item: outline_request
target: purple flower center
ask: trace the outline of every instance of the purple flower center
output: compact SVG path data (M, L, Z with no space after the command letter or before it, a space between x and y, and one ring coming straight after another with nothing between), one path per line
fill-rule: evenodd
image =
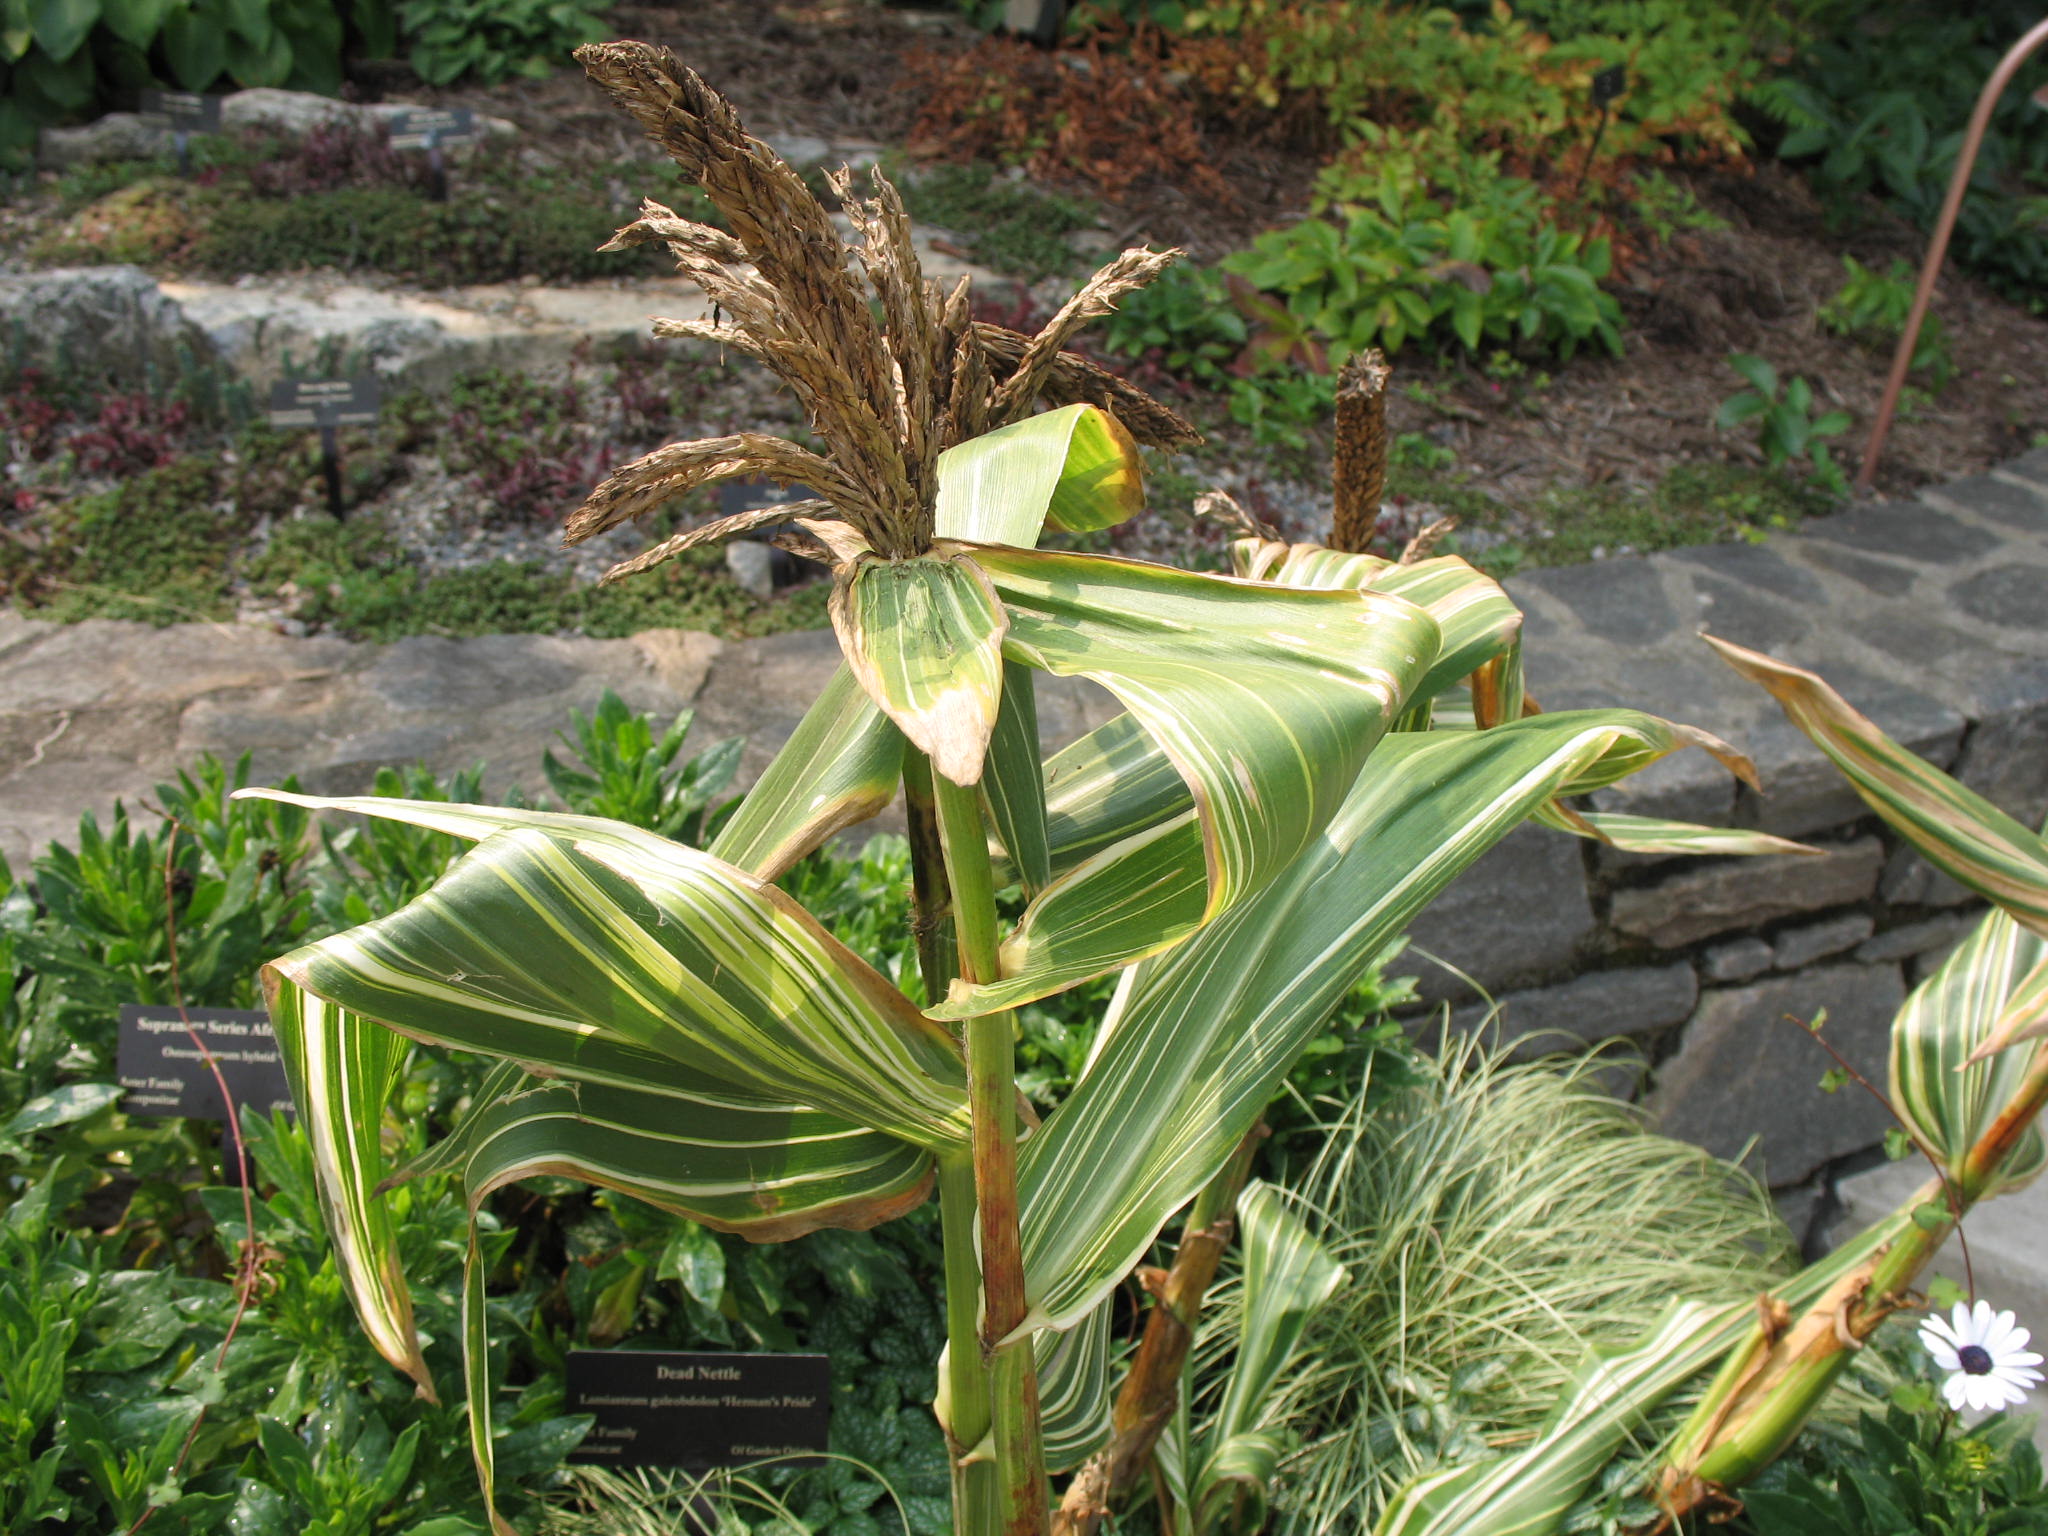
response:
M1961 1347L1957 1352L1958 1362L1963 1372L1975 1376L1989 1375L1993 1368L1993 1359L1986 1349L1976 1344L1969 1344Z

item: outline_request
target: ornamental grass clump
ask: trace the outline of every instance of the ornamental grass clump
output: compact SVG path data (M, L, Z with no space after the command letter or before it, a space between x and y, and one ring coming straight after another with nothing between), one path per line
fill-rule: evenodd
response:
M539 1174L576 1177L756 1242L890 1221L937 1194L943 1234L947 1338L933 1408L949 1442L957 1536L1093 1530L1145 1470L1177 1391L1188 1332L1235 1212L1267 1289L1235 1414L1253 1417L1310 1304L1341 1277L1265 1186L1245 1182L1262 1112L1293 1064L1416 911L1525 819L1633 848L1744 853L1792 847L1765 835L1578 813L1564 803L1695 744L1747 775L1747 762L1706 735L1627 708L1538 714L1522 694L1518 610L1497 584L1456 558L1389 560L1248 535L1230 577L1036 548L1044 529L1106 529L1143 507L1142 445L1192 441L1176 415L1065 348L1078 329L1171 259L1145 250L1117 256L1034 336L972 321L967 290L924 280L898 195L885 178L836 180L855 241L722 100L664 49L621 42L579 51L587 70L721 211L729 234L648 205L615 243L662 245L715 303L711 321L657 321L656 334L712 342L760 361L798 396L818 447L754 433L666 445L606 477L567 525L572 541L647 515L691 488L748 475L811 487L812 501L723 519L662 542L611 573L622 580L700 542L787 520L787 543L833 569L831 616L844 662L740 806L703 851L600 817L394 799L274 797L405 821L475 842L432 888L397 911L281 957L263 970L272 1016L316 1163L340 1274L376 1347L431 1395L384 1190L427 1167L460 1177L473 1213L495 1188ZM911 842L923 1009L773 882L830 835L877 814L901 793ZM479 1052L497 1063L452 1136L410 1167L389 1167L379 1124L409 1040ZM1015 1083L1013 1009L1109 974L1120 981L1074 1089L1037 1124ZM504 1413L490 1378L486 1263L472 1233L463 1342L471 1445L488 1498ZM1184 1207L1180 1252L1121 1391L1110 1373L1111 1299ZM1038 673L1097 682L1125 711L1049 758L1040 749L1033 692ZM1078 1468L1054 1516L1047 1475Z
M1535 1431L1556 1404L1588 1350L1626 1345L1650 1316L1674 1300L1714 1302L1767 1289L1795 1269L1798 1255L1766 1192L1749 1176L1692 1146L1648 1133L1641 1111L1610 1096L1613 1053L1521 1063L1457 1036L1415 1082L1368 1101L1363 1095L1327 1125L1323 1152L1294 1184L1291 1205L1350 1276L1306 1328L1301 1363L1274 1395L1266 1419L1293 1442L1275 1496L1291 1529L1342 1529L1348 1512L1382 1508L1411 1477ZM1227 1338L1239 1304L1234 1286L1219 1292L1216 1328ZM1684 1409L1664 1408L1661 1432L1675 1430ZM1638 1435L1646 1447L1661 1438L1655 1425Z

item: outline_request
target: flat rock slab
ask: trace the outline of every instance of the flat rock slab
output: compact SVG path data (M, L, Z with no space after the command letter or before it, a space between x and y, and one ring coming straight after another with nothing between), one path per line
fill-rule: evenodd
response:
M52 840L73 841L82 811L105 815L117 798L134 808L203 751L231 760L249 752L252 783L275 783L292 774L309 793L342 794L366 790L380 767L423 762L441 774L483 763L488 794L544 789L539 760L576 709L593 710L606 687L663 721L694 707L693 747L733 734L748 738L739 782L751 783L840 663L829 631L730 642L696 631L655 630L621 641L544 636L414 637L383 646L328 638L294 639L249 626L188 624L159 629L115 620L55 626L0 611L0 850L18 869ZM1057 745L1109 718L1116 706L1101 690L1078 680L1044 679L1040 688L1041 729Z

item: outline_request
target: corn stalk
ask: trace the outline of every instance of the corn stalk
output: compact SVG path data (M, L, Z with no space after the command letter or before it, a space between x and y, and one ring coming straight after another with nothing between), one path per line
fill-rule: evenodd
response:
M372 798L271 797L405 821L475 843L432 889L399 911L277 959L263 973L345 1283L369 1334L392 1363L428 1387L382 1189L428 1168L459 1177L475 1218L493 1191L534 1174L576 1177L757 1242L887 1222L938 1193L945 1241L947 1344L934 1407L950 1438L959 1536L1037 1533L1049 1520L1048 1476L1077 1466L1112 1433L1105 1305L1176 1212L1196 1201L1196 1241L1212 1243L1264 1105L1378 952L1458 873L1524 820L1548 819L1579 835L1721 852L1778 850L1776 839L1661 824L1603 827L1555 808L1692 744L1747 766L1702 734L1628 709L1528 715L1520 695L1519 614L1498 585L1457 559L1387 560L1248 538L1229 578L1038 548L1043 531L1107 529L1143 506L1141 446L1184 447L1194 435L1172 412L1066 349L1075 332L1172 257L1125 251L1031 337L973 321L966 291L924 281L895 188L837 179L852 245L800 179L743 129L732 107L663 49L624 42L580 51L589 74L708 195L728 228L694 224L651 202L613 245L662 244L716 305L714 321L656 321L656 334L713 342L775 371L805 408L817 448L753 433L664 446L610 474L566 525L572 543L650 514L690 489L746 475L808 484L818 500L778 510L796 550L829 566L841 668L717 840L701 851L598 817ZM924 1007L916 1005L772 883L810 850L887 806L901 788L913 834ZM1010 1036L1014 1008L1109 973L1123 978L1086 1072L1044 1123L1022 1136ZM409 1169L386 1168L378 1136L401 1037L498 1061L455 1133ZM1120 700L1124 713L1047 760L1038 748L1035 674L1089 678ZM483 1267L471 1240L463 1346L472 1448L488 1502L495 1446ZM615 580L768 520L747 512L677 534L614 569ZM1438 699L1470 696L1482 729L1430 729ZM1203 1284L1191 1259L1172 1316L1187 1329ZM1025 904L1004 932L995 893L1014 884Z

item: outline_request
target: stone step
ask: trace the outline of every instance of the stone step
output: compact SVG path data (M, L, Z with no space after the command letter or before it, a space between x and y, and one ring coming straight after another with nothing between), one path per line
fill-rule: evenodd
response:
M467 370L495 366L525 371L558 367L586 346L649 340L651 318L711 319L712 309L697 287L679 278L647 278L568 286L498 284L427 290L358 281L332 273L227 283L181 278L158 280L134 266L93 266L0 275L0 337L13 338L22 363L56 373L83 372L132 389L196 366L213 365L261 390L288 373L374 372L389 382L436 389ZM925 230L915 236L924 275L946 287L967 276L979 296L1005 298L1019 291L1018 283L939 248L956 243L944 230Z

